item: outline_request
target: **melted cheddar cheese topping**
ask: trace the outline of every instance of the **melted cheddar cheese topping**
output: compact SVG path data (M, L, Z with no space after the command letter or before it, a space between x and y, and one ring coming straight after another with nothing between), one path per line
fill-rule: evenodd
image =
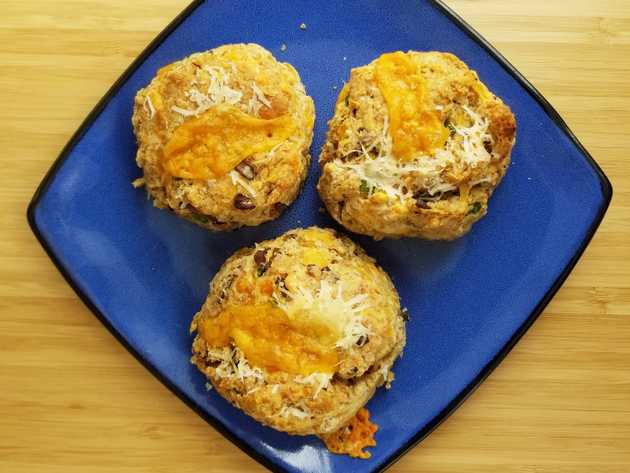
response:
M399 51L382 55L376 60L375 77L377 85L385 100L389 116L389 128L392 141L392 148L394 156L401 161L409 161L419 153L429 153L444 146L449 135L449 131L444 125L428 96L426 82L409 56Z
M322 242L325 244L330 245L335 242L335 236L330 232L318 227L311 227L301 230L300 237L305 240L316 243Z
M378 426L369 420L369 411L362 407L350 421L349 424L330 434L322 435L321 437L329 451L339 454L346 454L352 457L365 459L370 458L371 454L363 449L367 447L375 446L376 442L374 438L374 433L378 430Z
M269 304L245 305L227 307L216 317L203 320L200 325L199 332L202 338L212 347L225 347L231 342L241 350L251 365L273 372L280 371L294 374L307 375L317 372L322 373L334 373L338 358L335 348L335 342L340 335L333 327L308 317L290 317L282 310Z
M307 265L315 265L321 268L326 266L331 263L332 259L329 251L325 249L319 248L307 248L303 250L300 260L302 264Z
M208 180L220 178L228 173L242 161L253 154L267 152L284 141L295 132L295 126L291 117L287 114L270 119L263 119L246 114L235 106L222 104L209 109L198 116L189 118L175 130L164 148L161 162L162 170L166 176L183 178Z

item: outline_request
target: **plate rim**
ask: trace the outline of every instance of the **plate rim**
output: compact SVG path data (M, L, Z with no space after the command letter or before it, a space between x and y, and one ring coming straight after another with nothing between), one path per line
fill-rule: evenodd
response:
M612 199L613 189L610 181L596 161L571 130L561 116L543 95L485 38L441 0L426 0L428 4L440 11L496 61L528 92L560 130L571 140L594 171L600 183L602 195L602 203L587 232L576 251L560 274L524 321L495 355L480 371L435 417L394 452L374 471L384 472L447 419L466 401L505 358L537 319L572 271L600 225ZM115 338L137 361L189 407L245 453L272 471L282 473L288 471L239 438L225 425L202 409L195 401L184 394L178 387L165 377L127 341L106 318L79 286L71 273L61 262L39 228L35 216L36 208L55 176L59 168L109 102L127 80L179 25L207 0L193 0L158 34L132 62L94 107L71 137L42 179L28 205L26 215L31 230L57 269L84 304Z

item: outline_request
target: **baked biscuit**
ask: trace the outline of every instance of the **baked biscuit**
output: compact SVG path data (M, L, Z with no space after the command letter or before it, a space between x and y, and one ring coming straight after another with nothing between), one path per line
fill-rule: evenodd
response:
M192 322L191 331L195 332L192 361L207 377L218 392L234 405L265 425L293 434L329 434L346 425L374 394L376 388L392 381L391 367L405 346L405 324L397 293L387 274L353 242L331 230L312 227L290 231L281 236L238 251L227 260L211 282L209 295Z
M319 193L330 215L351 231L371 236L376 239L406 237L449 240L457 238L468 232L472 224L486 214L489 197L501 180L508 166L515 137L515 120L509 108L486 88L475 72L450 53L411 51L384 54L368 65L353 69L349 81L341 91L320 158L322 174L318 184Z
M245 225L253 226L278 217L296 197L306 176L310 160L309 150L314 120L313 100L306 94L297 72L290 64L277 62L269 51L255 44L234 44L195 54L160 69L154 79L136 94L132 122L138 144L137 163L145 175L133 183L137 186L144 185L155 206L171 210L178 215L211 230L229 230Z

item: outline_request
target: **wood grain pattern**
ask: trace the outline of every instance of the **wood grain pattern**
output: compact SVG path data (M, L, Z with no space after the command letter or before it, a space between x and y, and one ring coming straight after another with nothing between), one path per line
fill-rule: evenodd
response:
M5 208L0 217L0 472L123 472L262 471L260 467L199 418L139 365L92 316L62 279L31 234L25 220L25 210L32 193L57 154L99 98L140 51L188 2L171 0L6 1L0 2L0 130L0 198ZM630 133L630 2L618 0L531 0L524 2L497 0L452 0L448 3L493 43L554 104L612 180L616 195L600 230L571 276L534 327L481 388L440 428L393 467L391 471L541 473L627 473L630 462L630 169L628 158Z

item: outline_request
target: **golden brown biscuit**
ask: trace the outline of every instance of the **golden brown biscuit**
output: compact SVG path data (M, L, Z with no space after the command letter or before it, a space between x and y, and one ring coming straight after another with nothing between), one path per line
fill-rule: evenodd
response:
M132 121L138 143L137 164L143 169L144 177L134 182L136 186L144 185L155 206L172 210L178 215L211 230L229 230L245 225L256 225L275 218L295 199L306 176L310 159L309 150L314 120L313 100L306 94L297 72L290 64L277 62L267 50L255 44L235 44L192 55L162 68L148 86L137 93Z
M388 276L354 243L331 230L313 227L291 231L279 237L239 251L227 260L212 281L208 298L192 322L191 331L196 331L192 360L222 396L257 420L276 429L299 435L331 433L344 426L371 397L377 387L394 379L390 369L405 345L405 328L398 295Z
M480 82L476 74L454 55L448 53L411 51L385 54L368 65L353 69L349 81L341 91L320 158L322 174L317 188L331 216L351 231L379 238L417 237L431 239L454 239L466 233L473 223L485 215L489 198L507 170L515 137L515 120L509 108Z

